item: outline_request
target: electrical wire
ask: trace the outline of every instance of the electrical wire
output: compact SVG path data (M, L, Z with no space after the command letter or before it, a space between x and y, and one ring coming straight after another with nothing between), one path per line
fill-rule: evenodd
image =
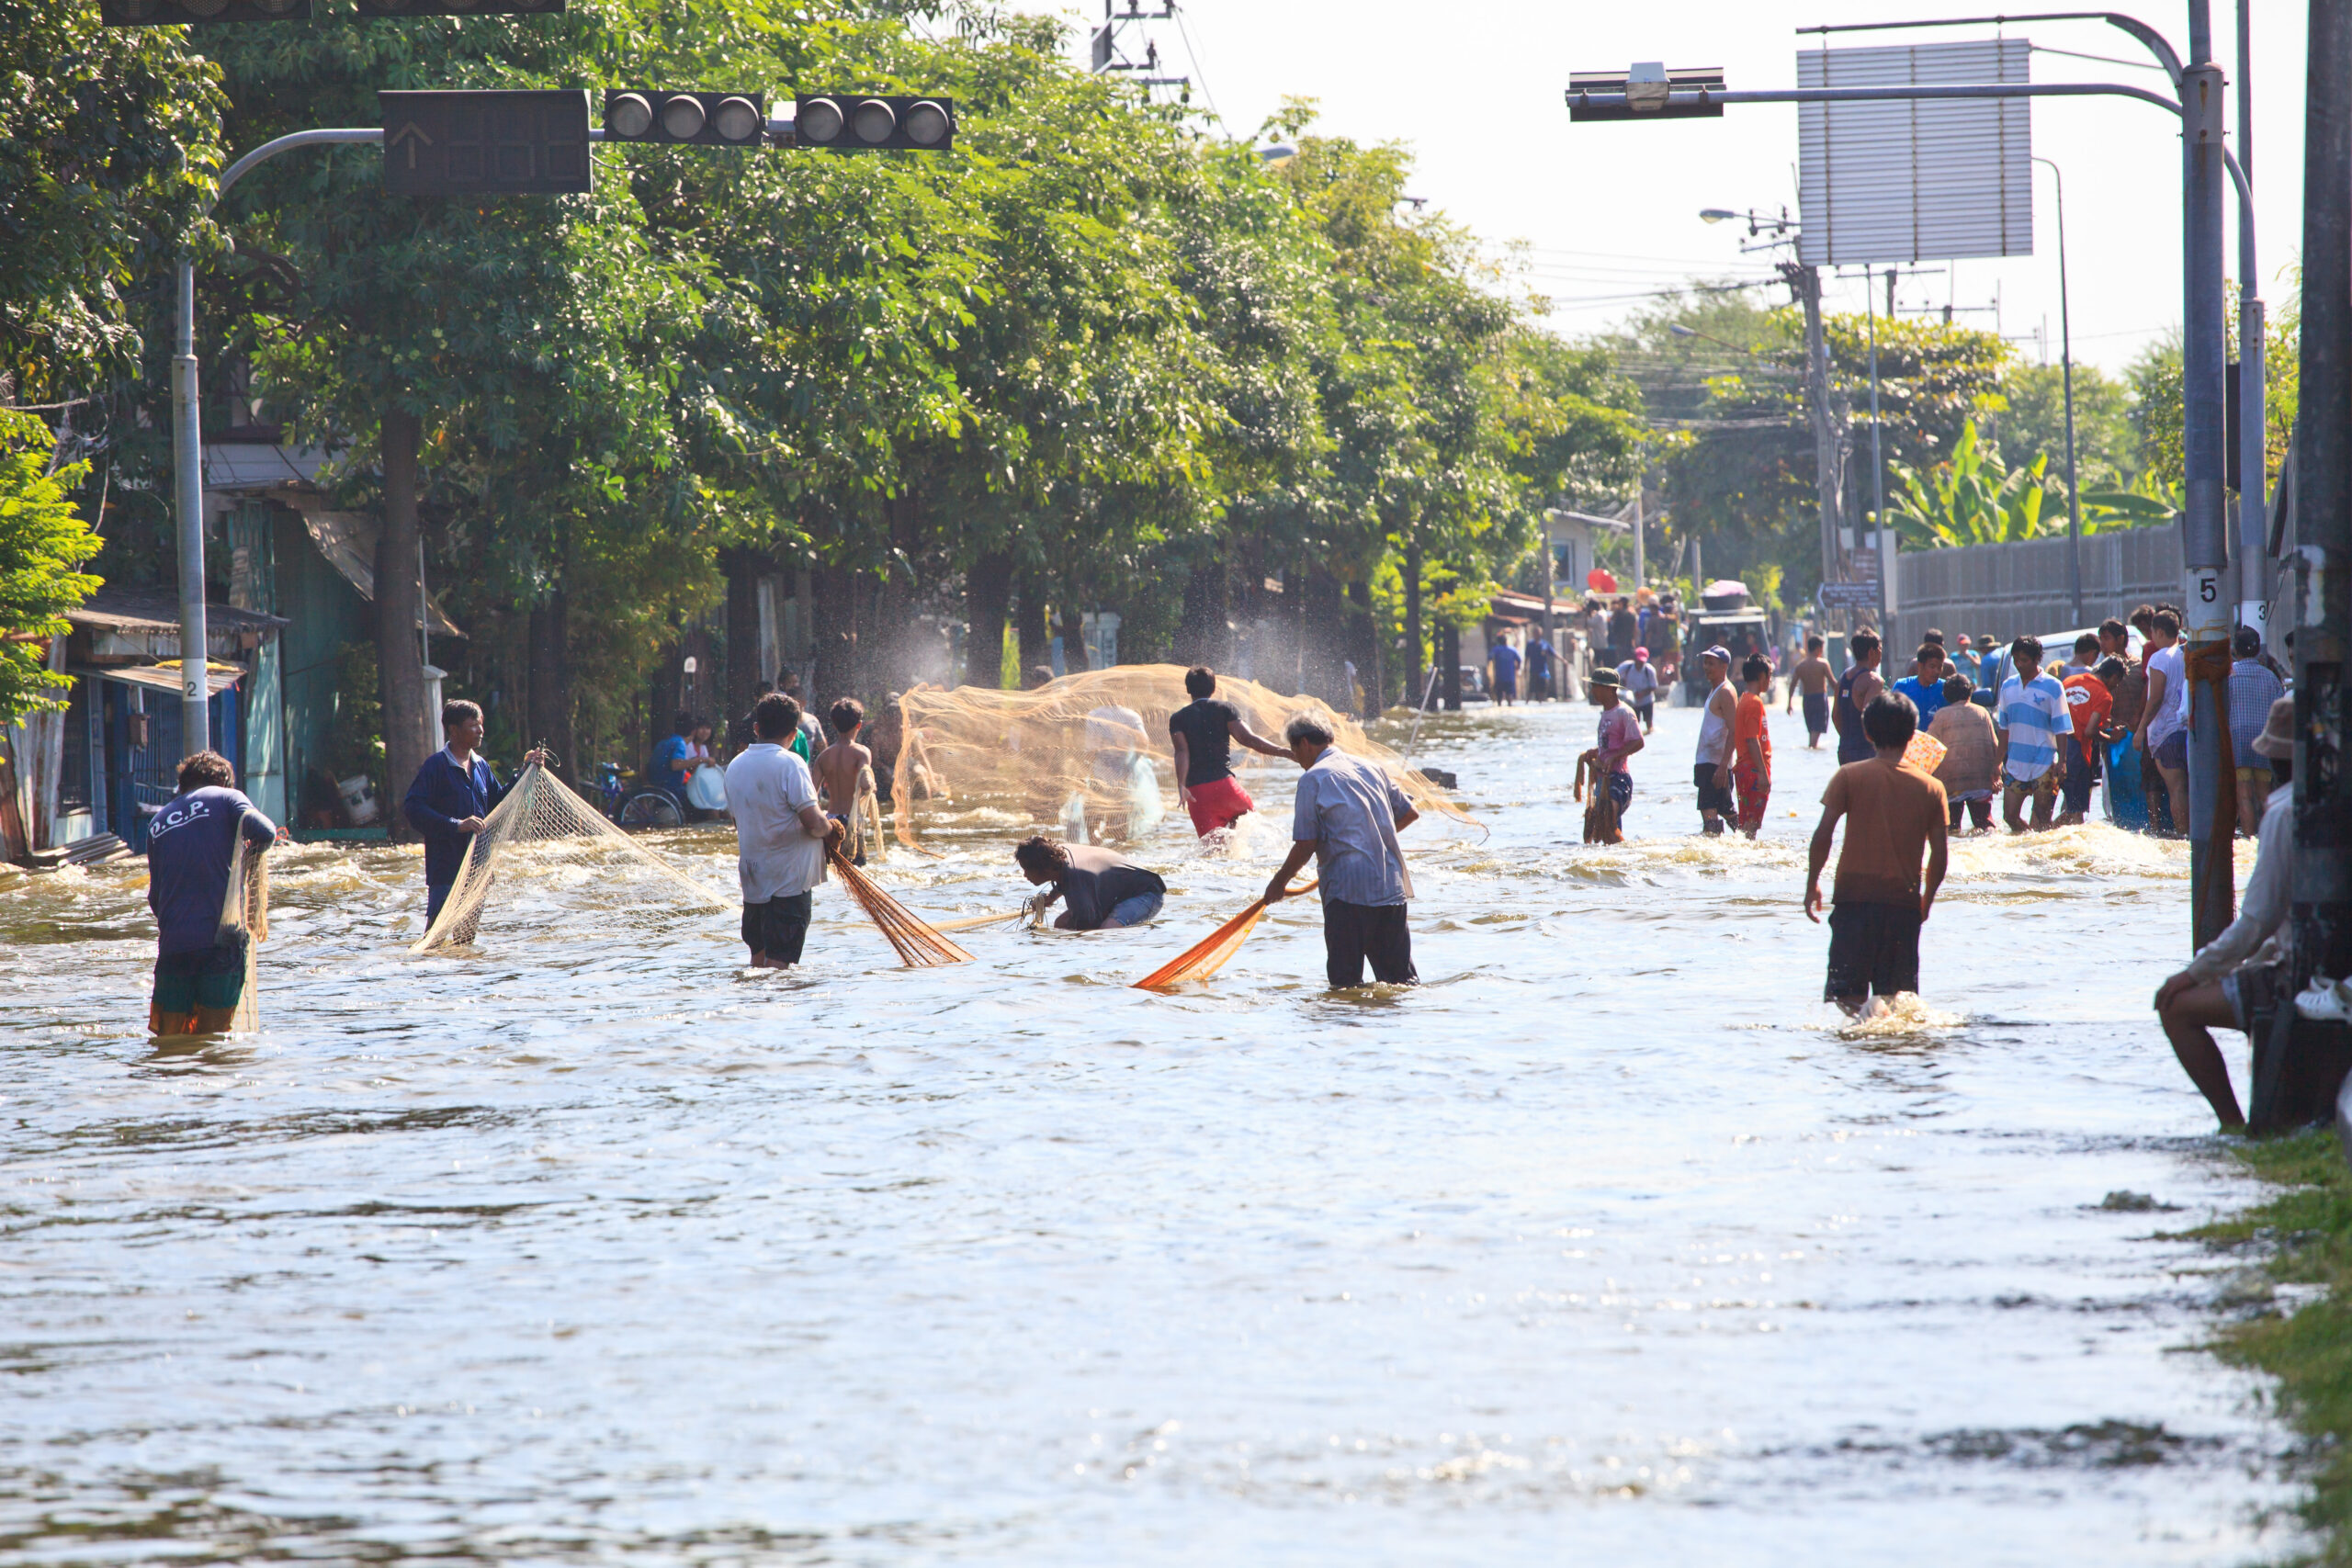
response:
M1181 7L1170 3L1169 8L1177 23L1195 78L1199 81L1204 96L1207 99L1211 117L1220 124L1224 123L1222 115L1216 105L1213 91L1209 85L1200 54L1192 39Z

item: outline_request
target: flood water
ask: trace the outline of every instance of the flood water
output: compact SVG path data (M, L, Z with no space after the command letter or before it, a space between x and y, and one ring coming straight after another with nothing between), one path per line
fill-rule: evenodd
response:
M518 889L470 956L413 958L424 897L413 852L301 846L277 860L259 1035L161 1049L143 1032L152 938L137 863L0 884L0 1556L40 1564L252 1559L802 1563L2230 1563L2293 1548L2261 1385L2199 1353L2225 1263L2166 1234L2250 1195L2205 1154L2210 1118L2153 1027L2147 997L2187 952L2186 853L2100 827L1961 846L1926 939L1921 1015L1854 1028L1819 1001L1826 934L1799 913L1805 842L1831 761L1776 711L1779 784L1762 842L1693 839L1690 713L1661 712L1622 848L1585 849L1568 782L1593 720L1582 706L1435 720L1419 760L1454 770L1487 835L1412 829L1419 990L1327 993L1312 900L1279 907L1214 983L1169 998L1125 987L1255 896L1279 849L1204 860L1173 816L1148 853L1172 886L1160 925L1140 932L970 932L975 965L904 971L836 884L820 890L808 965L786 976L743 972L731 914L661 921ZM926 834L949 858L876 868L905 903L942 918L1012 905L1012 818L941 808ZM732 834L687 829L664 843L731 898ZM1249 776L1285 838L1288 777ZM2114 1191L2148 1193L2168 1211L2102 1209Z

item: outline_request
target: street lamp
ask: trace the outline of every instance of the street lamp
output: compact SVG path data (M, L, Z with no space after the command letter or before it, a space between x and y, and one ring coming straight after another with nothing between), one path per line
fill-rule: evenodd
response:
M2062 367L2064 386L2069 514L2069 584L2074 623L2080 626L2084 618L2075 409L2071 374L2071 342L2062 170L2052 160L2037 155L2032 160L2052 169L2056 183L2062 316Z

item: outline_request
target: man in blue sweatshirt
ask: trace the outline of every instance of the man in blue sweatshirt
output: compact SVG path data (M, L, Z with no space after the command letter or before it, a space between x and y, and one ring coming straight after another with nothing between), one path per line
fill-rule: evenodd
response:
M209 750L185 758L178 772L179 793L158 810L148 829L149 904L158 925L158 950L151 1003L151 1032L158 1035L224 1032L239 1009L246 976L246 951L237 929L225 942L222 921L239 837L256 853L276 840L279 829L236 788L232 764Z
M469 700L452 700L442 706L442 724L447 741L446 749L428 758L403 797L403 813L424 842L428 904L425 919L428 930L437 917L464 863L470 840L483 829L486 817L506 797L512 784L501 784L487 761L475 753L485 728L481 709ZM544 753L535 749L525 756L526 764L544 761Z

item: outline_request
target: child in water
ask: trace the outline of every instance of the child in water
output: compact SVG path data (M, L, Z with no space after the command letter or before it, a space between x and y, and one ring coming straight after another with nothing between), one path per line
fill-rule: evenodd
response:
M827 714L838 739L819 755L812 769L828 816L844 824L853 863L864 865L865 859L861 831L861 797L874 793L871 770L872 751L856 739L866 717L861 703L848 696L836 701Z

